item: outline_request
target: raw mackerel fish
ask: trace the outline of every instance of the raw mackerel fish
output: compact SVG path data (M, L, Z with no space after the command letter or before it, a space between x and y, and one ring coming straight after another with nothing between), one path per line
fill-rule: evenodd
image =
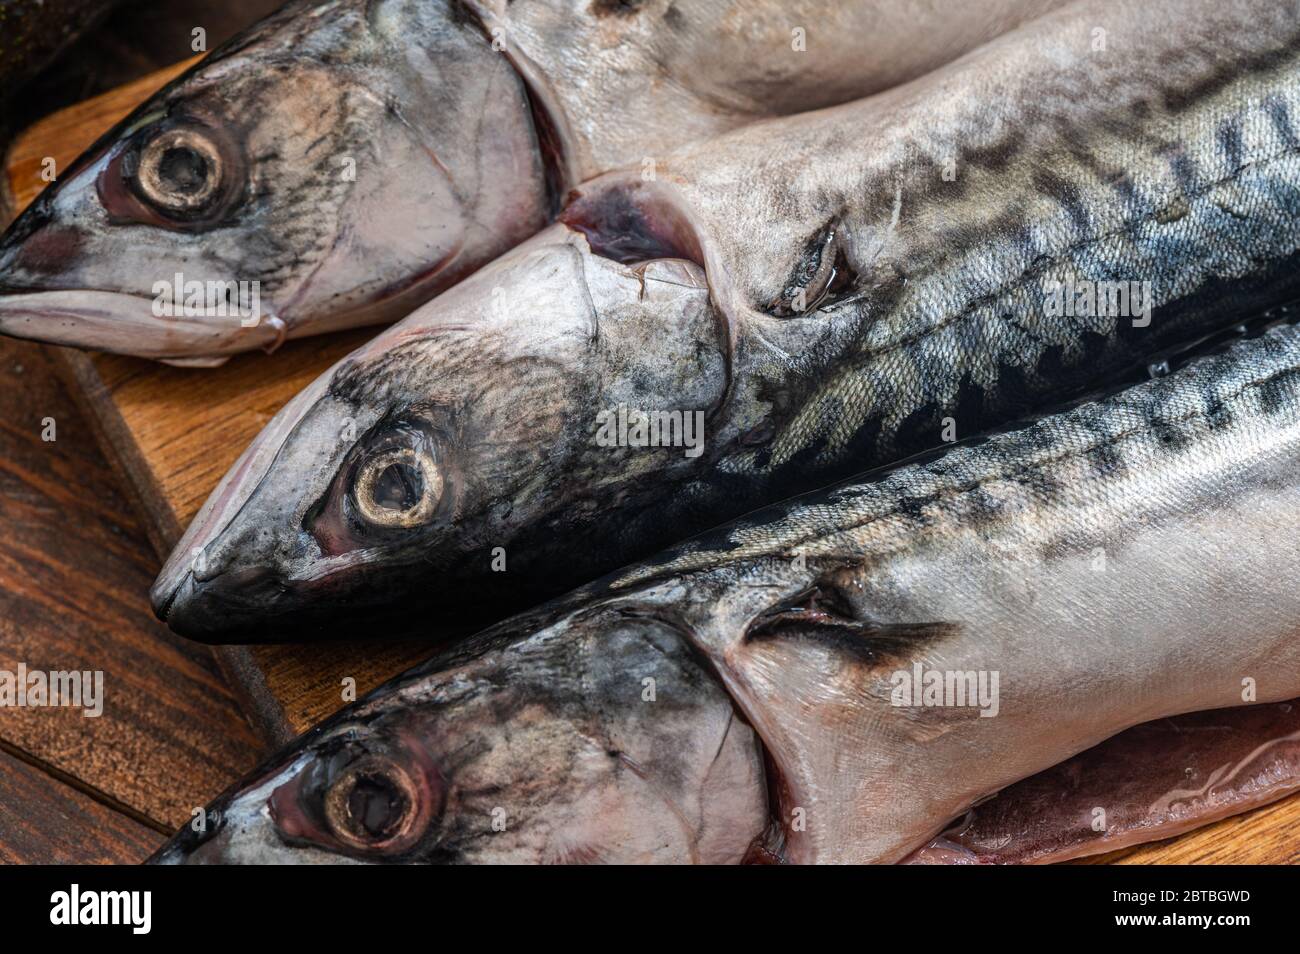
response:
M1300 27L1289 4L1252 0L1083 3L1042 17L925 79L861 103L748 127L664 161L654 181L617 173L584 187L558 223L478 272L324 373L272 420L211 496L154 584L154 609L179 633L216 642L388 635L436 617L450 635L460 616L537 602L748 510L1090 392L1158 359L1164 350L1300 295ZM480 615L458 633L490 623Z
M162 850L161 861L648 862L893 862L903 859L989 796L1135 725L1180 713L1288 700L1300 694L1300 506L1300 328L1284 324L1148 382L968 446L766 509L455 646L315 728L215 803L202 832L187 828Z
M624 164L644 165L675 146L759 119L850 100L921 74L1063 0L979 0L954 7L874 0L845 4L829 0L650 0L633 3L579 0L314 0L290 4L224 46L145 104L90 151L13 226L0 249L0 331L22 337L191 364L218 364L233 352L276 347L283 339L395 319L544 226L571 185Z

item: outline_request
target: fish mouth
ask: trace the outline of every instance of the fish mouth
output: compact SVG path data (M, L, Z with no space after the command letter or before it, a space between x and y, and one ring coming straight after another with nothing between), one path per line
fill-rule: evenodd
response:
M187 826L178 832L145 860L144 864L151 866L176 866L197 863L197 852L205 844L209 844L213 841L204 834L199 834Z
M364 601L326 599L318 606L312 586L284 580L274 569L264 564L231 568L209 576L198 576L188 568L161 575L150 590L151 606L157 618L180 636L213 645L282 642L325 642L357 638L355 633L385 626L401 615L397 607L376 606Z
M200 581L190 569L159 577L150 591L151 606L157 618L181 635L205 642L263 642L273 638L284 638L282 628L260 608L273 598L284 599L284 587L278 584L269 570L254 567L246 570L218 574Z
M363 634L385 633L400 637L421 634L433 644L445 639L458 639L474 633L485 624L473 608L473 599L441 609L433 636L412 624L413 609L402 601L367 600L352 593L353 587L345 586L343 594L333 597L308 585L283 580L273 568L254 565L199 579L189 570L159 578L149 593L154 614L178 635L211 645L244 645L291 642L318 644L375 637ZM511 599L508 593L491 593L496 603L512 611L522 609L525 603Z
M160 580L155 583L150 592L151 607L157 618L163 622L167 622L169 614L181 590L188 584L192 587L192 575L186 574L185 578L169 586L158 586L165 581Z
M236 315L200 317L171 317L154 315L152 297L123 292L92 290L31 291L7 288L0 292L0 333L56 345L65 345L163 360L183 360L197 353L218 355L256 348L272 348L284 336L277 320L243 319Z

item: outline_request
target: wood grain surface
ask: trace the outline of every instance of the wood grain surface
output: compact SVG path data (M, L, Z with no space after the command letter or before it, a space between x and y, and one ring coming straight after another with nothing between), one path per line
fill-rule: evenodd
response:
M30 765L51 776L49 811L57 815L125 815L132 823L113 821L121 834L142 826L160 837L186 821L192 811L254 765L262 747L205 648L174 636L153 618L144 595L158 565L129 500L100 451L91 426L65 388L45 348L0 337L0 669L14 673L22 663L30 670L98 670L104 673L104 714L88 718L75 709L25 707L0 709L0 751L11 755L0 768L0 858L19 851L27 861L79 860L67 854L79 842L72 831L65 840L41 817L22 818L25 807L40 815ZM87 861L107 843L82 834ZM145 844L131 834L132 855Z
M136 863L143 860L165 840L165 835L107 806L44 771L0 750L0 864L73 864Z
M368 335L366 331L289 343L273 356L254 354L237 357L221 368L184 370L135 359L52 349L96 425L102 441L136 497L148 534L160 556L168 552L219 478L270 417L303 386ZM341 679L354 677L359 694L427 656L422 644L381 642L358 645L232 647L219 649L217 655L251 718L269 740L281 743L341 706ZM1300 796L1171 840L1125 850L1089 861L1128 863L1224 862L1293 863L1300 860ZM21 208L41 190L41 159L52 155L60 169L139 101L188 64L183 64L44 120L17 140L7 165L9 187ZM116 625L150 631L144 594L150 573L136 566L140 586L135 597L114 605ZM162 816L173 818L187 802L174 794L149 797L123 773L118 785ZM180 648L172 642L164 656L193 683L202 679L181 665L203 652L195 647ZM155 717L164 721L176 716L178 702L158 701ZM23 551L37 564L45 561L39 540ZM211 796L221 785L203 788L206 778L183 787ZM229 759L213 756L211 775L220 774ZM55 636L55 645L76 643L72 630ZM99 659L100 644L87 644L84 659ZM64 594L62 600L78 604L95 597ZM144 708L156 703L141 703L139 731L147 732ZM140 656L125 655L132 665L144 663ZM46 742L56 750L76 744ZM218 708L225 704L214 680Z

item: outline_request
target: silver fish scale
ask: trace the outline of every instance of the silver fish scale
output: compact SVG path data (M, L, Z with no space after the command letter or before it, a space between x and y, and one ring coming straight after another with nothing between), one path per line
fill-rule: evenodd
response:
M1077 189L1060 197L1055 213L952 254L956 238L933 243L941 251L934 261L891 261L901 291L883 314L872 292L837 308L856 309L858 333L846 343L848 355L826 360L826 375L765 451L747 449L723 461L723 470L742 473L777 469L799 456L807 465L833 465L869 426L879 428L863 466L937 443L939 434L904 431L911 415L929 408L942 415L967 413L971 399L983 403L976 413L997 415L1018 399L1049 399L1072 385L1053 376L1060 368L1085 376L1093 365L1115 370L1139 358L1141 346L1119 340L1114 316L1053 317L1044 308L1054 283L1093 281L1150 281L1154 309L1193 298L1211 282L1246 278L1300 250L1300 159L1293 116L1300 114L1300 89L1292 78L1269 84L1234 110L1206 109L1176 142L1136 142L1113 135L1092 152L1092 167L1125 171L1106 181L1068 155L1055 157ZM1209 319L1194 311L1163 324L1158 312L1153 321L1152 342L1213 327ZM939 203L943 196L931 185L911 202ZM1018 200L1013 192L1002 201L1014 221ZM1051 155L1031 164L1050 165ZM774 360L766 366L786 374Z
M1300 439L1300 328L1289 324L1236 344L1221 354L1199 359L1179 371L972 446L955 447L932 462L906 465L878 479L856 482L769 509L683 547L675 557L624 573L611 585L617 589L676 574L771 557L830 556L876 559L916 544L921 528L1011 526L1031 508L1064 511L1146 489L1148 508L1203 506L1204 501L1157 492L1163 481L1175 480L1187 469L1221 468L1225 480L1251 456ZM1060 522L1070 535L1084 531L1077 519Z

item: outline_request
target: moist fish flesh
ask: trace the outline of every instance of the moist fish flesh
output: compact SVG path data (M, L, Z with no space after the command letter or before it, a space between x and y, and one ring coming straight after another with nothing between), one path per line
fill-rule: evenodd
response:
M627 162L641 166L675 146L767 116L853 99L931 68L1062 0L982 0L949 10L884 0L863 3L675 0L609 4L603 0L315 0L290 4L232 41L152 98L90 151L11 228L0 249L0 331L22 337L190 364L219 364L232 352L275 347L286 338L396 319L545 225L568 187Z
M387 635L437 619L448 636L481 628L483 608L525 607L750 509L994 426L1130 375L1173 347L1300 294L1296 257L1300 242L1300 27L1287 3L1164 0L1160 3L1082 3L1042 17L920 81L857 104L750 126L666 160L653 181L617 173L584 186L559 222L450 290L331 369L280 412L217 488L162 571L152 593L155 610L179 633L216 642Z
M1180 713L1288 700L1300 693L1300 589L1300 328L1286 324L1150 381L980 442L767 509L484 633L386 685L310 732L212 805L205 831L184 830L157 857L163 862L731 862L757 857L793 862L893 862L904 858L987 797L1135 725Z
M975 807L937 839L907 858L909 864L973 864L1044 863L1098 854L1179 835L1218 820L1275 802L1300 790L1300 700L1190 714L1141 724L1067 761L1017 783Z

